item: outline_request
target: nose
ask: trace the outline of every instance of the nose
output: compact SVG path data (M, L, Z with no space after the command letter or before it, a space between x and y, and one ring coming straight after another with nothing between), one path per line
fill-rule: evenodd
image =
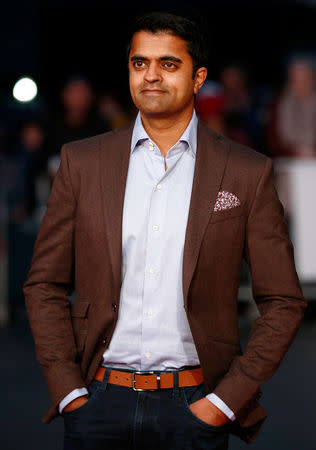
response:
M145 80L150 83L158 82L161 81L161 74L159 68L159 64L158 66L155 62L151 62L149 65L147 70L145 74Z

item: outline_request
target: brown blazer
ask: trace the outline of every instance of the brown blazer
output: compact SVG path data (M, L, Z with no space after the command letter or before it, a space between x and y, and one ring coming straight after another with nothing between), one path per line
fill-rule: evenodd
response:
M293 251L284 220L283 211L273 185L271 160L209 130L203 123L199 122L195 172L185 241L183 265L183 283L184 305L204 375L208 393L214 391L235 413L237 420L233 425L233 432L248 442L252 441L266 416L265 412L258 402L261 384L272 376L294 337L301 322L306 304L300 288L293 260ZM27 309L36 347L37 357L43 369L53 404L43 421L48 424L58 413L58 403L75 388L89 385L102 359L102 354L109 345L118 317L121 275L121 242L123 202L130 152L130 145L133 123L114 131L65 145L61 152L61 165L54 182L46 213L39 230L29 276L24 288ZM237 309L237 294L243 256L247 260L252 275L253 293L261 315L254 323L248 344L242 353L239 339ZM218 192L224 190L238 196L241 204L231 209L213 212ZM77 299L72 306L67 297L76 288Z

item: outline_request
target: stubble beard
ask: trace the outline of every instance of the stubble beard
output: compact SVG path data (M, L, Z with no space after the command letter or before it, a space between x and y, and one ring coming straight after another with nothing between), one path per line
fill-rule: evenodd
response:
M139 99L139 97L134 100L135 106L144 114L150 117L165 117L172 114L172 103L166 98L147 98ZM161 94L162 97L167 94Z

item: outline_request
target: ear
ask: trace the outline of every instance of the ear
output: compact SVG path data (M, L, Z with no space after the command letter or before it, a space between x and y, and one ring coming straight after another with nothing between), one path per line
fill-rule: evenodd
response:
M207 69L204 67L200 67L196 72L194 78L194 84L193 88L194 90L194 94L197 94L200 89L202 86L207 76Z

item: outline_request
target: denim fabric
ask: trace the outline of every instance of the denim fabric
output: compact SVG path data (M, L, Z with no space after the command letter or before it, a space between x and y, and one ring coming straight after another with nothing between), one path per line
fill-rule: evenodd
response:
M89 387L90 396L88 402L75 410L63 413L65 427L64 440L64 450L148 450L152 449L177 450L228 450L229 424L219 427L213 426L204 422L191 412L189 405L206 395L204 382L198 386L177 388L177 371L173 372L176 383L175 388L152 391L136 391L132 389L107 383L109 368L107 368L103 381L93 380Z

